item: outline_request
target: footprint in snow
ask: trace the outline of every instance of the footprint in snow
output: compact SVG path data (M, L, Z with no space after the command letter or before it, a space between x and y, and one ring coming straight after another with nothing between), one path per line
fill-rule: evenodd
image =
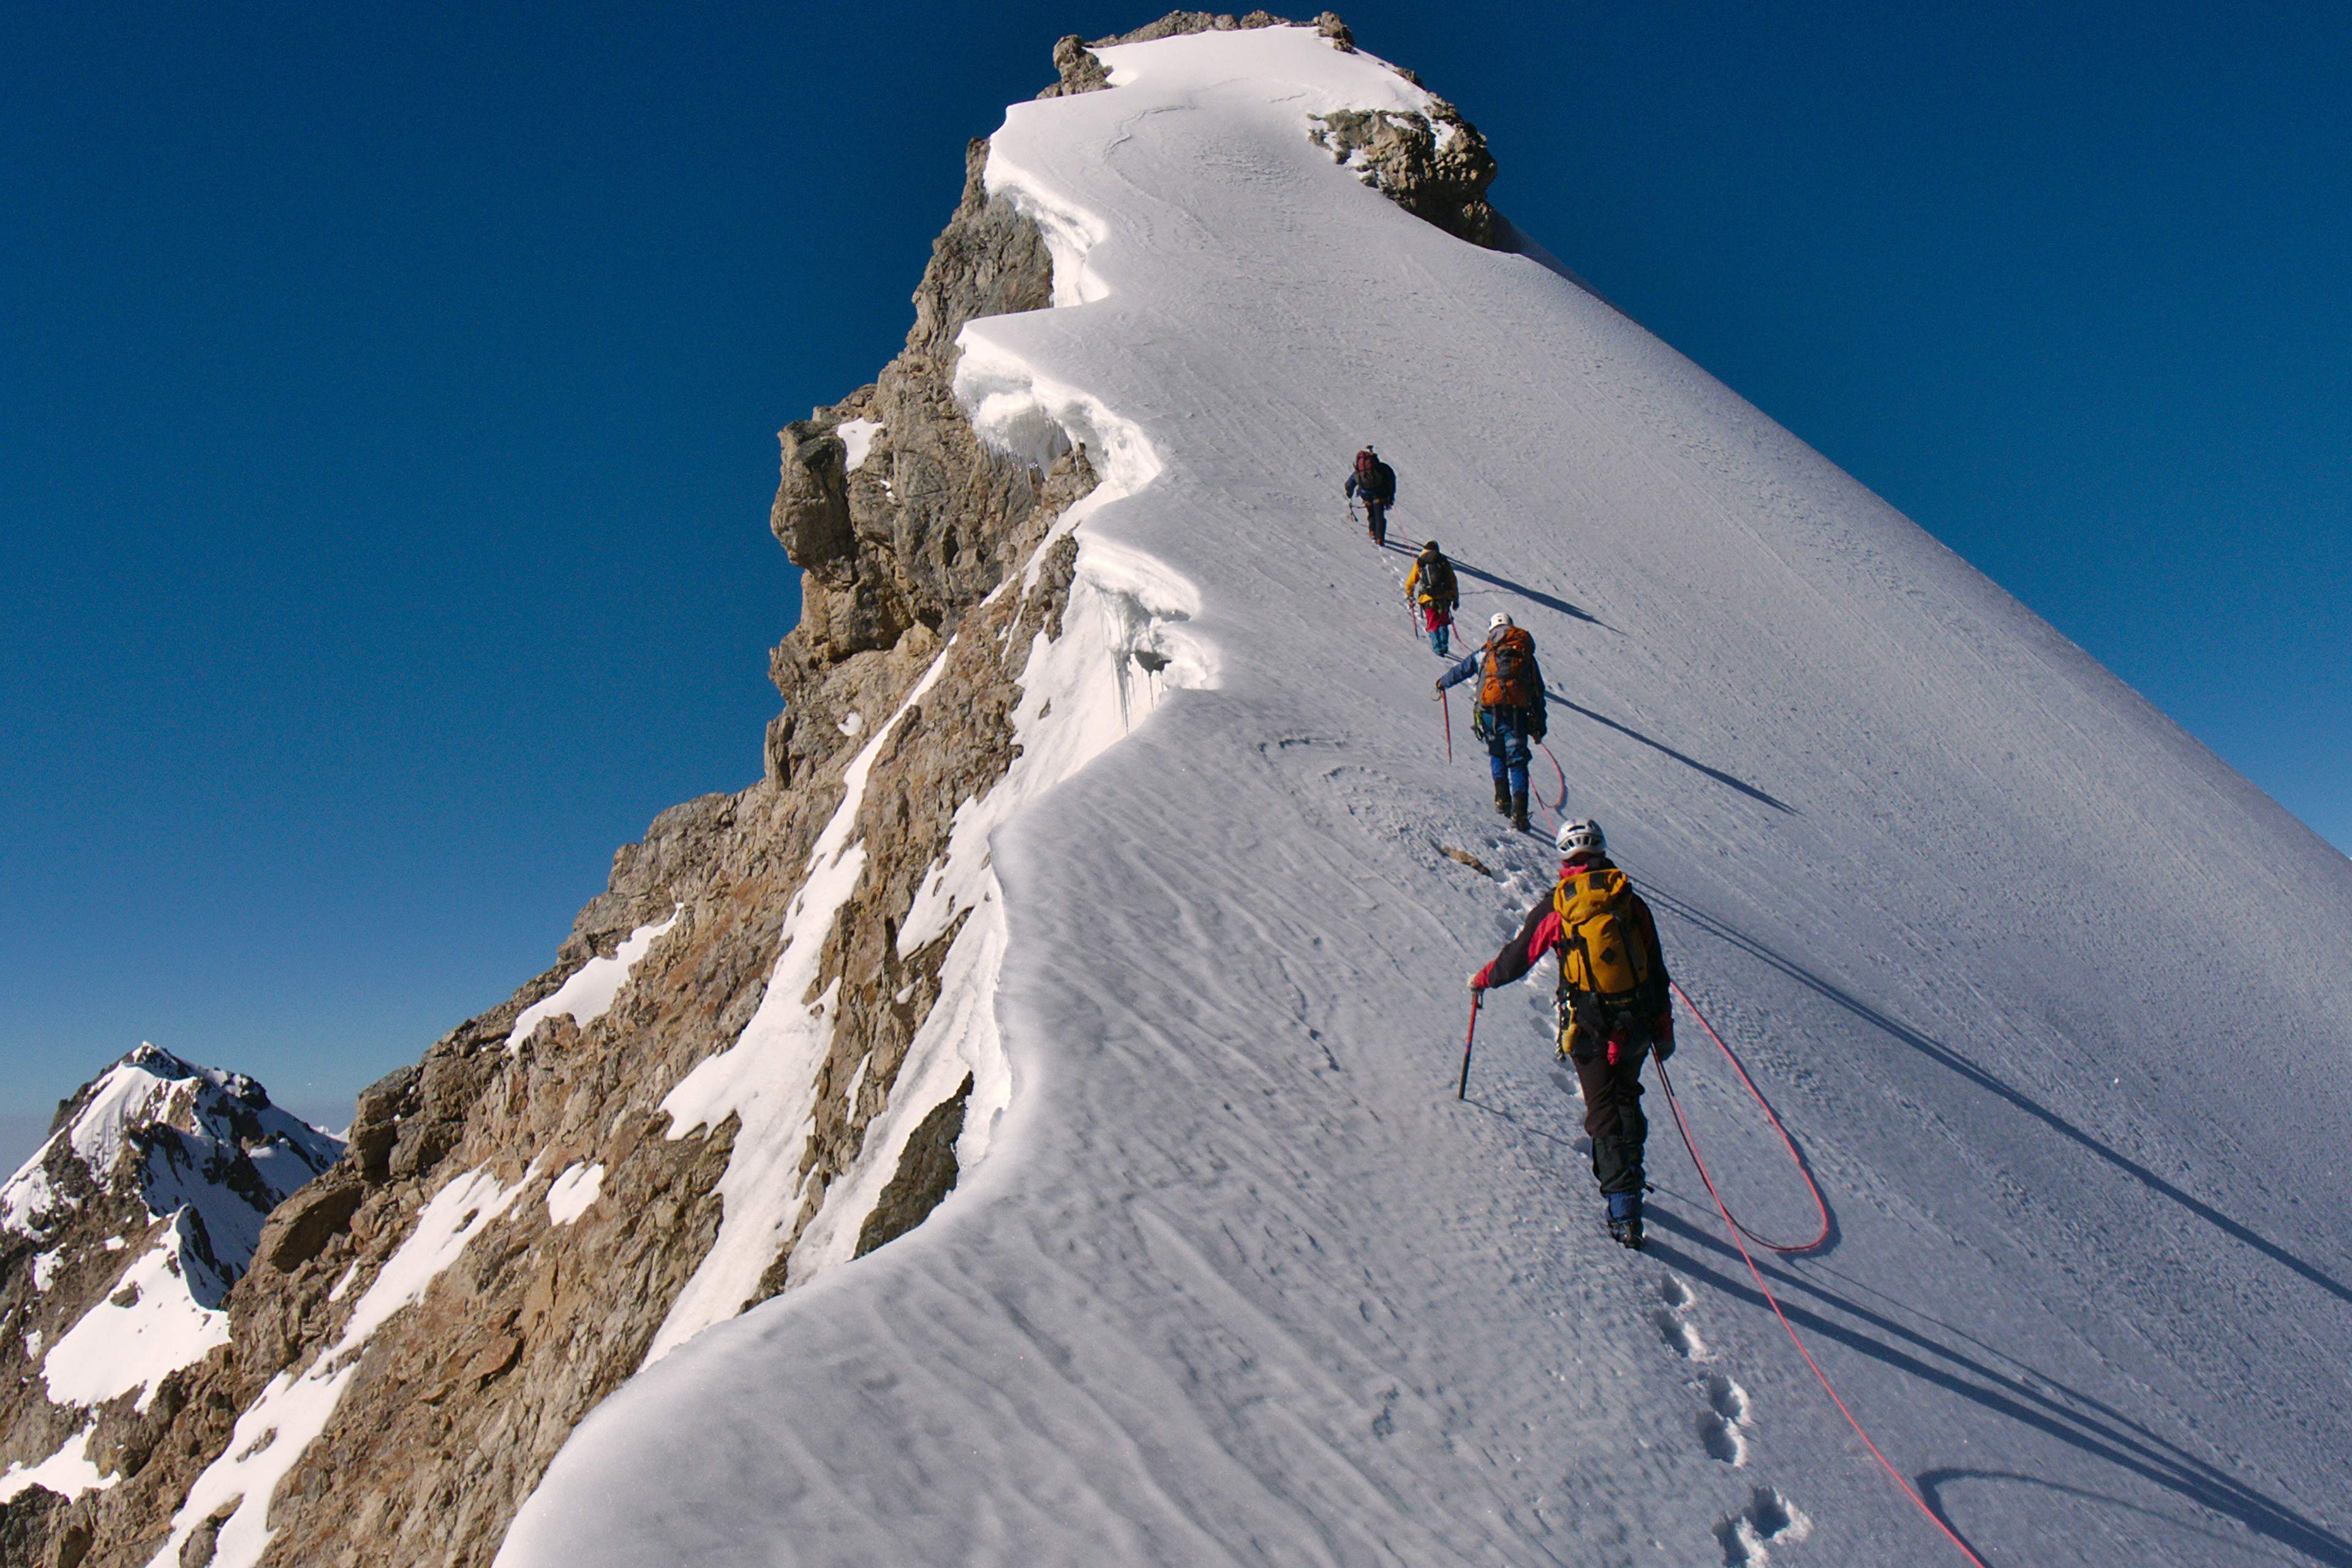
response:
M1697 1420L1702 1444L1710 1458L1738 1468L1745 1464L1748 1453L1747 1421L1748 1411L1748 1396L1739 1384L1722 1374L1710 1374L1706 1381L1709 1407Z
M1702 1362L1711 1359L1713 1353L1695 1327L1670 1310L1662 1310L1654 1314L1654 1321L1664 1343L1685 1360Z
M1723 1547L1726 1568L1763 1568L1770 1562L1770 1548L1802 1541L1810 1532L1811 1521L1774 1488L1759 1487L1748 1508L1718 1526L1717 1535Z
M1745 1389L1723 1373L1709 1373L1701 1384L1706 1394L1707 1408L1697 1417L1696 1427L1705 1451L1713 1458L1738 1468L1745 1465L1748 1450L1749 1400ZM1713 1353L1686 1318L1696 1300L1688 1285L1672 1273L1661 1278L1656 1289L1663 1307L1653 1317L1664 1342L1688 1361L1711 1361Z

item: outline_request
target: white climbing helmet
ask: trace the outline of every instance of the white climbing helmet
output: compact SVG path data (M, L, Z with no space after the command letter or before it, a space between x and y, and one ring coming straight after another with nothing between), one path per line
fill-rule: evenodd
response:
M1511 618L1507 613L1498 612L1490 617L1487 627L1487 635L1491 637L1494 633L1515 625Z
M1581 819L1562 824L1556 837L1556 845L1562 858L1571 858L1580 854L1605 854L1606 839L1601 826L1594 820Z

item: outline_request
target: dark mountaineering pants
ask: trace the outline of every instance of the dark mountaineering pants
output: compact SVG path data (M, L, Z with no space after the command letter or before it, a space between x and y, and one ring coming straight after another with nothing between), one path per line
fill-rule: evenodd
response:
M1367 498L1364 502L1370 532L1376 543L1384 544L1385 541L1387 503Z
M1519 708L1494 708L1486 710L1486 733L1493 779L1505 784L1515 795L1527 794L1531 749L1527 710Z
M1608 1062L1606 1044L1580 1045L1572 1056L1586 1106L1584 1127L1591 1141L1591 1165L1602 1195L1642 1192L1645 1179L1643 1155L1648 1124L1640 1104L1643 1089L1639 1073L1648 1052L1636 1042L1621 1048L1621 1061L1613 1067Z

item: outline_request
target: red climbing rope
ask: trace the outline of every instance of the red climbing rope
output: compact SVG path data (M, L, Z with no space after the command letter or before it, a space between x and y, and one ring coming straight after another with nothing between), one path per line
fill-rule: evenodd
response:
M1906 1497L1975 1568L1987 1568L1982 1560L1942 1521L1882 1452L1841 1398L1796 1331L1749 1252L1743 1236L1758 1240L1759 1245L1775 1252L1798 1253L1820 1245L1828 1236L1827 1212L1818 1189L1780 1124L1736 1058L1678 984L1670 982L1677 997L1724 1051L1782 1139L1822 1212L1822 1234L1801 1247L1782 1247L1756 1237L1733 1217L1698 1152L1662 1061L1657 1062L1659 1079L1695 1166L1729 1231L1735 1245L1759 1289L1817 1381L1872 1455Z
M1722 1051L1780 1138L1816 1205L1819 1228L1813 1237L1798 1244L1777 1243L1759 1234L1725 1210L1725 1217L1737 1230L1764 1248L1779 1254L1802 1254L1821 1246L1829 1239L1831 1225L1824 1199L1787 1131L1737 1057L1676 982L1668 982L1675 995ZM1663 1061L1659 1062L1660 1075L1685 1145L1704 1178L1705 1171L1680 1109L1665 1079Z
M1559 784L1559 797L1553 805L1554 812L1564 812L1568 798L1568 788L1565 782L1564 771L1546 744L1538 742L1538 746L1553 763Z

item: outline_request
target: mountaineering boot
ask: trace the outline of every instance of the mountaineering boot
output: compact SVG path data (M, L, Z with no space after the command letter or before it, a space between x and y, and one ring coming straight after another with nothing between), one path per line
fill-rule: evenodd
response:
M1530 829L1527 795L1524 790L1509 794L1508 804L1512 826L1516 830L1526 831Z
M1642 1216L1642 1199L1640 1192L1609 1194L1606 1226L1611 1237L1622 1245L1638 1251L1643 1246L1644 1237Z
M1506 782L1502 780L1496 780L1494 784L1495 794L1495 808L1499 813L1507 814L1511 810L1512 799Z

